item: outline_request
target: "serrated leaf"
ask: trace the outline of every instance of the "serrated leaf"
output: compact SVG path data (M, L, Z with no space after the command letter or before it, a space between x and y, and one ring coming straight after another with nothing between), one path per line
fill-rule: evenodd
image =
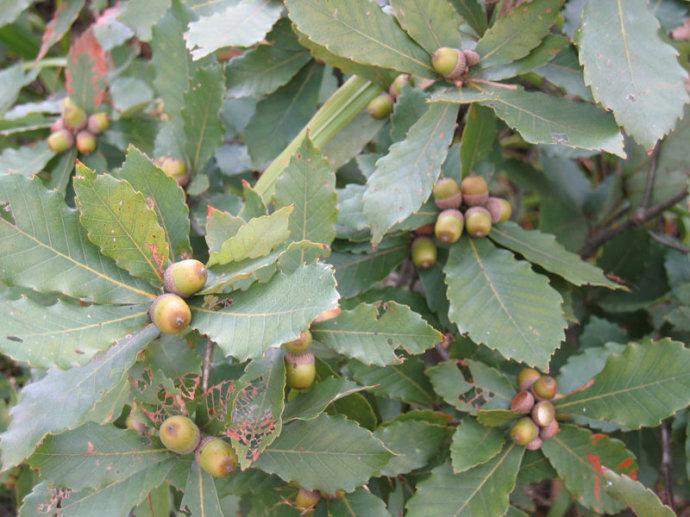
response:
M193 316L191 326L198 329L217 343L227 355L231 355L240 361L261 357L268 347L276 347L284 342L296 339L300 334L319 313L337 307L338 294L335 289L335 282L331 268L322 264L303 265L290 275L278 274L266 284L260 284L247 291L234 294L230 305L217 311L198 305L192 305Z
M79 14L85 3L85 0L70 0L61 4L55 11L51 20L46 27L42 37L41 47L35 61L37 62L41 60L52 46L59 41L68 30Z
M344 494L336 500L328 501L328 517L391 517L383 500L373 494L363 486L352 493L348 493Z
M396 100L394 106L394 110L390 117L390 130L391 138L395 141L403 140L410 128L429 108L429 104L427 103L428 95L425 91L408 85L404 85L401 93ZM366 155L359 158L360 161L366 158ZM350 183L346 188L354 185Z
M511 422L524 414L516 411L504 409L480 410L477 411L477 420L481 425L489 427L499 427Z
M567 93L572 95L576 95L586 101L593 101L590 89L584 83L582 66L579 63L577 53L572 45L569 45L561 50L555 58L548 63L534 70L535 73L545 78L553 84L560 87Z
M362 385L375 386L371 391L376 394L398 399L417 406L426 407L434 405L435 397L430 381L425 374L425 365L417 356L410 356L401 364L396 364L383 367L365 365L357 361L351 361L348 365L355 379Z
M47 188L55 190L64 196L66 195L67 187L68 185L75 167L75 164L78 151L75 146L65 153L64 152L54 164L50 171L50 178L46 185Z
M229 232L233 235L223 243L218 251L211 251L208 263L209 267L217 264L222 265L232 262L238 262L248 259L253 259L268 255L272 250L286 241L289 236L289 223L294 207L288 206L275 211L270 215L250 219L247 223L237 227L241 220L232 216L222 218L226 226L231 228ZM214 214L221 218L223 214Z
M281 433L282 425L281 415L284 407L285 371L282 351L277 348L266 350L264 357L250 362L242 377L235 384L235 395L232 402L231 423L226 433L231 439L232 444L237 453L240 465L243 470L253 463L265 449Z
M527 55L530 51L538 46L556 20L564 0L535 0L515 8L512 13L507 16L500 18L484 33L483 37L479 40L475 49L481 57L478 69L510 63ZM529 27L529 31L525 31L524 27Z
M88 113L94 112L101 103L106 92L108 67L106 54L99 43L94 34L93 27L89 27L74 42L70 48L65 75L66 87L72 101Z
M0 155L0 173L7 174L13 171L28 176L35 174L43 170L46 165L56 154L49 149L45 141L32 145L22 146L17 148L11 147L4 149Z
M97 352L107 349L117 338L141 328L148 321L147 306L125 306L97 305L81 306L59 300L54 305L46 306L24 297L13 301L0 301L0 350L16 360L26 362L33 367L46 368L55 366L66 369L88 363Z
M352 311L344 311L334 319L313 325L310 330L315 339L342 354L359 360L365 364L387 365L402 360L395 353L396 349L402 348L410 354L419 354L443 340L442 334L431 327L416 313L406 306L391 301L384 304L360 304Z
M623 473L628 474L636 470L635 458L625 447L622 442L600 434L594 435L588 430L564 424L557 435L550 439L544 440L541 450L555 469L569 491L578 497L581 504L598 512L607 513L617 513L624 505L613 500L604 489L605 481L603 474L603 467Z
M398 421L376 430L374 434L387 448L396 454L381 470L380 475L392 477L408 473L414 470L425 466L434 455L438 454L442 444L448 435L446 428L421 421Z
M41 380L27 385L22 389L22 399L11 411L12 420L4 433L0 437L3 470L16 465L31 454L39 442L48 434L75 427L89 420L89 416L100 400L104 399L127 376L127 371L135 361L138 353L160 333L154 325L149 325L139 332L122 339L114 345L101 357L85 366L68 370L51 369Z
M606 278L601 269L583 260L577 255L568 251L559 244L552 235L542 233L536 230L528 231L509 221L493 227L489 235L491 239L498 244L520 254L531 262L537 264L550 272L558 275L574 285L593 285L606 287L612 289L625 289L625 287Z
M609 496L624 503L634 511L639 516L653 515L659 517L672 517L676 515L672 509L662 503L656 493L651 490L638 481L634 480L623 474L618 474L612 470L606 469L603 473L605 480L606 478L605 490Z
M564 339L565 322L561 307L562 300L560 294L549 286L546 277L534 273L526 262L517 261L510 252L497 248L485 239L464 238L451 247L445 268L448 298L450 302L449 316L462 333L468 332L473 341L496 349L505 356L547 371L551 355Z
M269 44L259 46L246 52L240 57L232 59L226 67L226 95L237 98L251 96L261 96L272 92L289 81L311 58L309 52L299 44L288 19L281 19L266 37Z
M366 389L342 377L330 377L316 384L307 392L303 392L286 404L282 419L285 422L297 419L302 420L307 420L315 418L321 414L326 408L330 404L353 393Z
M440 173L441 165L445 160L453 135L458 109L447 104L441 106L433 104L410 129L405 139L392 145L389 153L377 162L374 174L368 178L367 185L363 198L365 216L371 226L373 246L378 245L387 231L395 224L404 220L419 209L431 193L432 188Z
M612 354L620 355L626 348L625 345L613 342L606 342L600 346L596 346L584 349L581 353L570 356L565 364L560 367L558 376L559 390L562 393L567 394L577 389L585 386L593 376L601 372L605 366L607 359ZM583 342L581 335L580 343L581 347Z
M587 2L583 15L583 21L579 35L580 61L583 65L585 82L591 87L594 98L605 107L612 110L617 122L638 142L646 148L651 149L659 139L671 131L689 99L684 83L687 73L678 62L676 50L659 37L659 20L651 13L645 0L604 0Z
M264 452L256 462L256 466L265 472L274 473L287 481L294 480L299 482L300 486L308 490L322 490L328 493L334 493L338 490L350 492L367 481L370 477L376 475L393 454L384 447L382 443L369 432L343 417L334 417L322 415L315 419L307 421L294 421L285 425L281 434Z
M475 30L477 34L482 35L485 31L487 27L487 19L486 14L484 11L484 3L479 0L450 0L456 10L469 25Z
M465 471L487 462L497 455L503 447L506 441L502 432L495 428L482 426L472 416L465 416L457 427L452 439L450 451L453 470L455 474Z
M644 426L655 427L664 419L690 404L690 351L680 342L666 339L654 342L631 343L621 355L610 355L603 370L593 378L593 383L585 389L571 394L558 401L555 405L559 411L581 415L591 418L616 422L634 429Z
M434 79L436 75L431 66L429 55L414 43L397 24L391 16L384 14L378 6L365 0L287 0L290 19L297 25L298 29L317 43L326 47L332 52L362 64L379 66Z
M117 264L134 276L144 278L154 286L162 284L163 272L168 262L169 246L165 238L165 232L158 222L157 214L148 204L142 193L137 191L125 180L119 180L107 174L96 175L82 164L78 164L73 184L76 195L75 203L80 215L80 222L86 229L89 240L99 247L103 254L114 259Z
M153 208L165 233L166 239L171 245L171 260L179 259L183 256L190 256L192 251L189 239L190 226L189 219L189 209L186 203L184 193L175 180L164 173L141 151L134 146L130 146L127 151L126 159L121 169L117 172L117 176L128 181L134 189L143 193L149 206Z
M468 411L472 408L459 397L473 388L471 384L465 381L465 377L459 369L454 361L444 361L426 370L434 389L447 403L461 411Z
M133 431L119 429L113 425L101 426L91 422L72 430L56 435L49 435L30 457L28 462L31 466L40 470L42 478L61 486L65 486L75 491L88 488L97 489L118 481L123 481L175 456L160 444L152 444L151 439ZM87 477L83 474L86 470L90 473Z
M229 4L224 10L216 12L208 16L202 16L196 21L189 24L189 28L185 35L186 44L195 60L199 59L222 47L234 46L245 47L250 46L262 39L280 17L282 9L282 4L274 0L243 0L239 2Z
M44 292L61 292L74 297L102 303L149 303L155 296L152 289L146 282L132 277L117 267L110 259L99 254L97 248L86 238L86 232L79 223L77 213L64 204L64 199L57 193L47 191L38 178L28 179L18 174L0 175L0 280L10 285L22 286Z
M553 144L567 147L610 152L624 158L623 137L611 114L591 104L573 101L537 92L527 92L520 87L508 86L491 86L473 83L468 87L441 92L432 96L432 102L442 101L464 104L476 102L492 107L498 116L510 126L518 130L524 139L531 143Z
M459 28L463 21L451 4L444 0L392 0L391 5L395 10L395 16L401 26L410 36L415 41L430 54L442 47L460 48L462 43Z
M497 123L496 116L493 110L475 103L470 105L466 118L466 124L464 129L460 146L460 151L462 174L463 178L475 172L475 168L478 163L493 150L497 134Z
M223 72L220 66L197 67L190 81L190 86L183 96L184 104L181 113L186 141L185 150L191 165L191 170L195 173L200 173L208 161L213 156L222 142L224 127L220 119L220 111L223 103L225 82Z
M152 27L165 13L170 8L171 0L131 0L121 9L118 19L123 23L132 29L140 40L149 42L152 38Z
M190 469L180 507L185 508L190 512L190 515L197 515L207 517L224 517L220 497L212 476L199 467L198 462L193 462Z
M438 517L450 515L480 517L494 517L505 514L508 509L509 497L515 486L517 475L525 449L511 444L489 462L458 474L453 474L450 464L446 463L434 469L430 477L418 484L416 493L407 501L408 517Z

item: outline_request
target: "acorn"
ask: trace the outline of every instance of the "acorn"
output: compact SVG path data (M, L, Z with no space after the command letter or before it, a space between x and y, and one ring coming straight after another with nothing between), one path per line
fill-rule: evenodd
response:
M306 330L300 333L300 336L296 339L283 344L288 351L294 354L298 354L302 353L306 351L310 348L313 341L312 335L309 330Z
M526 417L517 421L513 426L510 432L510 436L514 443L518 445L526 445L536 438L538 433L538 429L535 423L530 418Z
M191 310L185 301L178 295L171 293L167 293L158 296L154 301L149 309L149 315L151 320L163 333L174 334L181 332L188 326L191 320Z
M481 58L479 54L474 50L464 50L463 53L465 57L467 67L469 68L475 66L480 62Z
M151 424L149 420L137 405L133 404L129 413L125 421L125 425L127 429L131 429L143 434L149 432L150 426Z
M389 116L393 110L394 100L392 96L386 93L382 93L370 101L367 109L370 116L378 121Z
M437 257L437 250L432 238L421 236L420 237L416 237L412 243L412 258L413 262L418 268L427 269L435 264Z
M47 139L47 145L50 150L57 153L61 153L71 148L74 144L74 138L71 132L66 129L61 129L57 131L52 133Z
M168 417L162 424L159 431L159 437L162 443L170 450L179 454L188 454L194 451L198 446L200 439L200 430L192 420L185 416L179 415Z
M549 439L554 437L559 431L559 423L555 418L549 425L545 426L540 429L539 436L543 439Z
M520 390L524 391L529 389L541 376L538 370L531 368L524 368L517 374L517 383Z
M415 235L433 235L434 233L434 223L430 223L419 227L414 230Z
M531 389L532 392L538 400L551 400L557 395L558 389L558 384L556 380L549 376L541 376L534 384Z
M437 218L434 229L434 233L439 240L445 243L451 244L457 242L462 235L464 223L464 218L462 213L456 209L448 209L441 212Z
M300 487L296 499L295 504L297 508L301 511L301 515L309 515L314 513L314 508L319 501L321 497L320 492L316 490L310 491Z
M195 458L200 467L209 474L215 477L228 477L235 469L238 462L237 456L231 445L219 437L206 437L201 442L195 452Z
M492 226L490 213L484 207L474 206L468 209L465 213L465 227L469 235L476 238L485 237L490 231Z
M85 155L93 152L96 148L96 139L94 135L90 132L86 130L82 130L77 134L76 138L76 142L77 148L80 153Z
M170 264L166 269L164 275L164 288L166 292L173 293L183 298L187 298L202 289L206 283L208 272L203 263L194 259L186 259Z
M434 185L432 190L435 203L439 209L444 210L446 209L459 208L462 202L462 195L460 187L454 179L450 178L440 178Z
M534 422L541 427L545 427L551 424L555 418L555 408L552 403L544 399L543 401L537 402L532 409L531 415Z
M89 116L87 125L87 129L93 134L99 134L107 129L110 125L110 118L108 114L104 112L99 112L93 114Z
M175 179L181 187L186 186L189 181L191 176L188 173L187 165L184 161L178 158L167 156L159 158L156 162L156 165L167 175Z
M64 122L62 118L58 118L51 126L50 131L51 129L51 133L54 133L59 131L63 129L65 129Z
M412 77L408 74L400 74L394 79L389 88L389 94L396 100L401 93L403 88L407 84L413 85L413 81Z
M522 391L517 393L511 402L510 409L521 413L529 413L532 409L535 403L534 396L528 391Z
M489 198L488 186L485 179L483 177L474 175L476 176L468 176L463 179L461 183L461 190L463 195L463 199L466 205L471 206L477 206L485 204Z
M88 118L86 112L81 108L70 101L70 102L65 105L62 112L62 116L65 127L73 131L79 131L85 128L88 122Z
M491 215L492 220L492 224L498 224L509 220L512 214L512 208L509 202L503 198L495 197L489 197L485 205L485 207Z
M310 387L313 383L316 375L315 366L315 358L312 350L310 350L297 354L286 352L284 357L286 372L286 385L291 388L298 389L305 389Z
M542 447L543 443L542 439L538 436L525 445L525 448L529 450L534 450L532 451L538 450Z
M464 54L460 49L445 47L443 47L436 50L432 55L432 65L435 71L447 79L454 79L460 77L466 70L466 59Z

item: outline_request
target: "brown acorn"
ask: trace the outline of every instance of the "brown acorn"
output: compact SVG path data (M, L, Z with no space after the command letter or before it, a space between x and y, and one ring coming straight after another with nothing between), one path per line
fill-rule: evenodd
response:
M541 376L538 370L531 368L524 368L517 374L517 383L520 390L524 391L529 389Z
M459 184L452 178L440 178L434 185L432 190L435 203L439 209L443 210L450 209L455 209L459 208L462 202L462 195Z
M535 400L532 394L528 391L522 391L517 393L511 402L510 408L511 410L523 413L529 413L532 409L535 403Z
M461 189L463 196L464 203L469 206L479 206L484 204L489 198L488 186L485 179L481 176L474 175L472 176L468 176L463 179L461 183Z
M554 419L549 425L545 426L540 429L539 436L543 439L549 439L554 437L559 431L559 425L558 421Z

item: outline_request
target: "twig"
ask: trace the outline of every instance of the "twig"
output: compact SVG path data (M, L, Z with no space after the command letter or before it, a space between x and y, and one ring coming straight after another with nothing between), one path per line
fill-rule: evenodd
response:
M651 160L650 167L648 173L647 183L643 200L641 209L646 210L649 204L650 199L655 177L656 172L657 168L661 145L661 139L656 144L652 152L651 156Z
M665 238L662 236L650 231L649 234L656 242L685 254L690 254L690 248L683 246Z
M202 379L202 389L205 394L208 390L208 385L214 345L213 341L209 340L206 347L205 353L203 370Z
M476 78L474 78L467 81L467 84L470 85L474 83L484 84L502 88L510 90L517 90L518 86L516 85L503 83L487 80Z
M662 461L661 468L664 479L666 504L672 509L674 509L672 479L672 468L673 464L670 440L670 430L668 420L662 422L661 427L663 454L662 452Z

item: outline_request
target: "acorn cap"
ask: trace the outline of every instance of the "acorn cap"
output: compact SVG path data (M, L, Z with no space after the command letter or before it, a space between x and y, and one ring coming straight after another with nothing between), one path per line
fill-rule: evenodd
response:
M432 54L432 65L435 71L447 79L454 79L459 77L466 71L466 62L465 55L459 49L446 47L441 47Z
M481 58L479 54L474 50L464 50L463 53L465 57L467 66L468 68L476 65L480 62Z
M543 439L549 439L555 436L559 431L560 427L558 421L554 419L549 425L545 426L540 429L539 436Z
M476 206L483 205L489 199L488 186L485 179L480 176L475 175L473 176L468 176L463 179L461 183L461 190L463 194L463 199L466 205L471 206Z

